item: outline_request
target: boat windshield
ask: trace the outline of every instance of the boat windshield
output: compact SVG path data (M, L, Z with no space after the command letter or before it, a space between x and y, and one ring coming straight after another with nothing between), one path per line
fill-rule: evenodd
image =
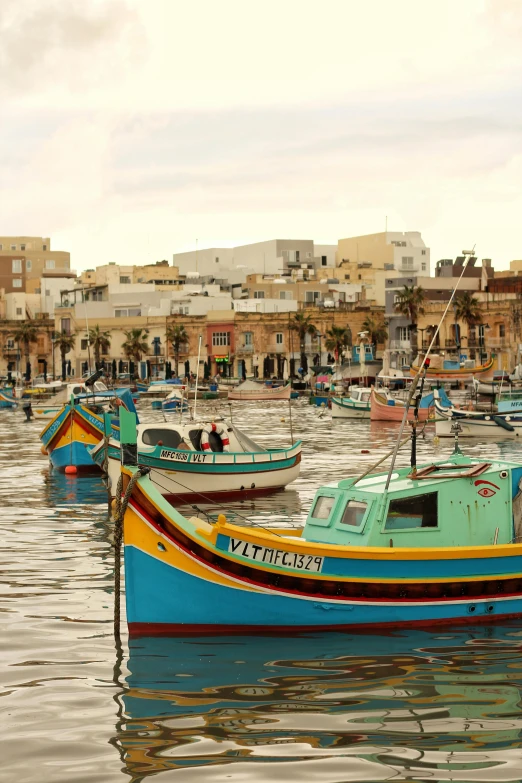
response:
M154 446L160 445L177 449L182 440L180 433L175 430L156 428L148 428L142 432L142 440L144 444Z
M267 451L267 450L255 442L235 427L233 427L233 431L239 443L245 452L263 452Z

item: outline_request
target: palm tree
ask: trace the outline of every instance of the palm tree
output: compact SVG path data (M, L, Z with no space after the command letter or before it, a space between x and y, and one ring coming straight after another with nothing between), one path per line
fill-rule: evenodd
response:
M407 317L410 321L410 344L411 342L411 331L416 333L418 316L424 314L424 304L426 297L423 289L419 286L410 286L404 285L403 290L398 296L398 300L395 305L395 311Z
M371 316L367 316L362 325L362 329L368 333L368 340L375 348L374 356L376 355L377 345L380 344L384 344L388 338L388 333L386 329L386 322L381 318L374 318Z
M30 355L30 343L37 343L38 331L39 331L37 326L31 319L20 323L20 324L13 334L14 339L18 344L22 344L25 359L26 369L25 373L27 382L31 378Z
M141 359L143 354L148 352L148 345L147 338L149 333L148 329L135 328L124 332L126 339L122 346L125 355L129 360L133 359L137 364Z
M66 354L70 352L75 345L75 341L76 337L75 333L68 333L63 331L54 338L54 345L58 347L61 355L62 371L62 380L66 380Z
M330 329L326 331L326 335L325 346L328 351L333 351L335 354L337 362L345 349L352 347L352 336L350 326L338 326L332 325Z
M290 329L298 334L300 344L301 362L303 366L307 365L305 349L305 340L307 334L313 336L317 335L317 328L311 321L311 316L303 313L296 313L290 323Z
M105 353L109 350L111 342L111 336L109 331L102 331L97 323L96 325L88 330L88 339L89 345L93 346L94 355L96 368L97 368L101 361L101 354Z
M482 317L479 300L477 298L473 297L471 293L466 291L462 293L456 298L455 309L455 317L457 321L463 321L470 327L474 326L482 322Z
M166 334L167 341L172 344L175 361L175 369L176 375L179 375L178 367L179 363L179 357L181 345L187 344L189 337L183 325L167 325Z
M398 300L395 306L395 311L409 318L412 327L416 327L418 316L424 314L424 305L426 298L424 290L419 286L410 286L404 285L403 290L398 296Z

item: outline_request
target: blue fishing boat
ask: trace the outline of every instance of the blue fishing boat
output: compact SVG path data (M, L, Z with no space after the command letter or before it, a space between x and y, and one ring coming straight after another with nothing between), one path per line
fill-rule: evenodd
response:
M13 395L13 391L11 387L7 387L0 389L0 408L5 408L12 409L17 407L17 402Z
M124 488L138 470L124 519L127 614L130 634L167 634L292 629L299 630L443 624L520 616L522 610L522 465L498 459L479 460L462 455L458 447L449 459L341 481L318 488L303 528L294 531L234 525L221 514L213 525L209 520L183 516L163 497L147 469L124 465ZM121 440L133 438L127 430Z
M74 468L85 470L96 470L100 469L93 461L88 448L96 445L104 435L104 411L109 410L117 419L120 407L137 414L130 391L126 388L112 391L97 391L92 394L84 394L72 395L70 399L47 425L40 435L42 447L48 455L52 466L58 469Z

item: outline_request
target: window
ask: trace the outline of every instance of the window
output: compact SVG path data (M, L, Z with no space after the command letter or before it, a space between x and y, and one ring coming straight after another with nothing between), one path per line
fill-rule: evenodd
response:
M328 519L330 515L336 499L335 497L319 496L316 500L311 516L312 519L319 519L324 520Z
M245 332L243 336L244 338L244 344L245 346L249 346L253 345L253 336L252 332Z
M9 337L6 341L6 348L9 349L14 349L15 347L14 339L10 338Z
M215 263L219 263L219 257L215 257Z
M327 266L327 256L321 256L321 262L322 266Z
M0 244L0 251L3 250L3 246L4 245Z
M12 284L14 288L21 288L22 286L22 279L18 278L14 278L16 279L13 279Z
M295 258L296 262L299 262L300 260L300 252L301 251L297 250L295 252Z
M212 336L212 342L213 346L230 346L230 332L214 332Z
M45 244L43 244L43 251L47 251L47 245Z
M265 292L261 290L257 290L259 291L254 291L254 298L260 299L264 299L265 297Z
M505 337L505 325L503 324L499 324L499 337Z
M49 270L54 269L55 267L55 261L50 259L47 259L45 262L45 268ZM45 250L45 245L44 248Z
M410 338L410 331L408 327L398 327L396 331L397 331L397 339L403 341L408 341Z
M144 444L152 446L165 446L171 448L177 448L181 442L182 437L176 430L165 430L157 428L151 428L144 431L142 435L142 440Z
M89 342L88 339L81 339L81 350L84 351L88 349Z
M346 505L340 523L354 527L360 527L364 518L368 505L367 503L355 500L349 500Z
M426 254L426 250L422 250L421 253L424 257Z
M21 251L25 251L26 247L26 245L21 243L20 248Z
M62 318L61 321L61 331L67 334L71 334L71 319L69 318Z
M426 271L426 263L423 262L421 265L421 269L422 271Z
M17 248L16 245L11 245L11 249L12 251L16 251Z
M30 260L26 260L26 271L28 272L32 270L32 261Z
M12 273L19 274L23 273L22 272L22 260L20 259L13 259L12 262Z
M320 292L314 291L306 291L305 294L305 302L313 303L314 302L320 298Z
M130 284L131 282L131 280L129 276L120 276L119 280L120 284Z
M394 531L415 529L416 528L436 528L438 523L437 504L438 493L434 492L413 497L400 498L390 501L385 526L386 531L394 530Z
M48 297L51 295L50 290L51 289L45 289L45 296Z
M283 333L276 333L276 345L282 345L283 343Z
M414 263L414 259L415 258L407 256L409 257L402 257L402 266L407 269L413 269Z
M293 296L291 291L280 291L279 294L279 299L282 300L292 300Z
M393 245L397 247L406 247L406 242L404 241L397 241L392 240L391 243Z
M22 308L16 308L16 314L17 316L21 316L23 315L23 311Z
M121 308L119 309L115 309L114 313L115 317L137 317L141 316L141 308Z

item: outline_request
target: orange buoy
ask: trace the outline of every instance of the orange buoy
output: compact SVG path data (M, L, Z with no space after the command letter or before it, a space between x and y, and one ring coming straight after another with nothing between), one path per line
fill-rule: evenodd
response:
M48 451L46 449L44 445L42 445L41 448L41 453L44 455L48 455Z
M68 474L75 474L78 472L77 467L73 465L70 465L65 467L65 473Z

